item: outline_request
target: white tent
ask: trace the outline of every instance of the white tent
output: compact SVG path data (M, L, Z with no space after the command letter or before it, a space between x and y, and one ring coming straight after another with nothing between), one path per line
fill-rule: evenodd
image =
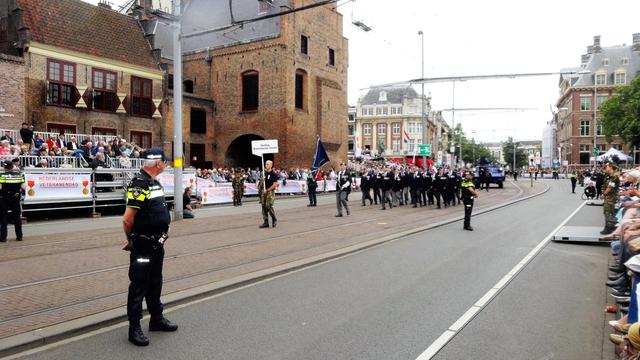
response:
M621 161L630 161L634 159L630 156L629 156L614 148L610 148L607 152L597 157L598 162L599 161L603 161L616 157Z

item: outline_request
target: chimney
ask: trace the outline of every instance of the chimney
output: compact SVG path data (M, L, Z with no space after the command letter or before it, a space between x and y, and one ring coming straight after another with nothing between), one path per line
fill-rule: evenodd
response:
M640 51L640 33L635 33L633 34L632 49L634 51Z
M601 36L599 35L593 37L593 52L595 53L599 53L601 49Z
M106 0L100 0L100 2L98 4L99 7L105 8L110 10L112 9L109 3L108 4Z

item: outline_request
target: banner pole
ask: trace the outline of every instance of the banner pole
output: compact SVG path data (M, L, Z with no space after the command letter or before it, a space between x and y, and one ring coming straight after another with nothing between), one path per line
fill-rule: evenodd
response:
M261 154L262 168L263 186L263 191L266 192L265 169L264 157L262 156L264 155L263 153Z

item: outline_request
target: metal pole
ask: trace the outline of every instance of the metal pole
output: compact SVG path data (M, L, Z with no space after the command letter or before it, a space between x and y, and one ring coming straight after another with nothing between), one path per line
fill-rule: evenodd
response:
M453 81L452 84L452 132L455 131L455 81ZM455 149L454 147L454 151L452 156L455 155ZM452 134L452 140L456 139L454 138L453 137L453 132Z
M459 135L459 156L458 163L462 162L462 129L461 120L460 118L459 124L460 128Z
M512 137L513 149L513 170L515 173L516 169L516 144L514 139Z
M183 141L182 130L183 126L182 117L182 65L181 42L181 0L174 0L174 15L176 19L173 23L174 27L173 36L173 69L174 75L173 92L174 98L173 121L173 149L174 155L173 159L174 177L174 220L183 220L183 199L180 193L182 189L183 156L182 147Z
M424 88L424 82L421 85L421 105L422 109L421 114L422 139L422 144L425 145L427 144L427 132L428 128L425 119ZM424 78L424 34L421 30L417 33L421 36L422 50L422 69L421 67L422 78ZM423 155L423 159L422 166L426 166L426 155ZM415 158L414 163L415 165Z
M597 83L596 79L597 75L595 73L594 76L594 140L593 151L592 151L594 158L594 164L593 171L595 171L597 166L597 157L596 153L597 143L597 93Z

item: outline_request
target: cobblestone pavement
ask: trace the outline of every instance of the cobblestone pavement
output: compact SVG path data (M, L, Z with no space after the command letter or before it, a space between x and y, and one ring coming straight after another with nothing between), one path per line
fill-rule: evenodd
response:
M438 210L433 206L416 209L406 206L383 211L377 205L362 207L359 192L350 195L351 216L335 219L335 198L331 195L319 197L319 207L309 209L306 198L278 198L275 207L278 214L278 228L258 229L262 217L257 203L248 203L242 207L219 207L196 210L196 219L173 223L166 249L163 295L207 284L336 250L384 236L460 216L464 213L461 205ZM120 218L114 217L94 220L80 219L28 225L24 242L11 241L0 245L0 299L3 310L0 314L0 338L7 337L123 306L126 302L128 257L121 249L123 239ZM507 182L504 189L493 189L489 192L481 191L475 211L543 191L544 183L538 180L532 188L527 180L516 183Z

